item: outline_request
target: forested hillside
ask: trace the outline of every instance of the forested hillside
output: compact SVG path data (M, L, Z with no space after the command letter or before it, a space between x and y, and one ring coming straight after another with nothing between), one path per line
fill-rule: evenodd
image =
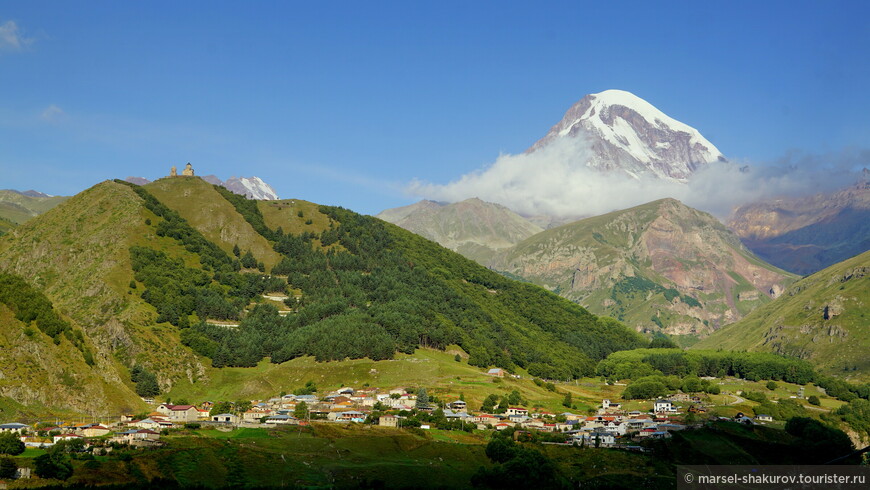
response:
M242 319L238 330L198 322L182 333L183 341L199 353L213 359L214 365L251 366L266 356L276 363L308 354L322 360L367 357L374 359L390 358L396 350L408 353L421 346L439 348L458 343L470 356L469 363L479 366L524 367L537 376L566 378L591 373L595 362L613 351L642 345L644 340L615 321L596 318L583 309L537 287L508 280L429 241L381 221L340 208L322 206L317 209L329 225L296 234L269 228L257 203L218 189L259 234L270 241L283 258L262 281L271 292L280 289L274 278L286 276L287 288L302 292L300 297L286 300L295 313L281 316L275 308L260 304ZM290 230L294 218L301 218L288 203L285 215ZM228 309L223 318L234 318Z
M9 343L27 348L35 341L59 344L58 359L40 358L31 374L34 386L50 386L57 381L52 366L67 366L70 387L96 376L86 401L95 410L137 409L131 372L153 372L161 392L181 381L207 386L222 366L252 366L267 358L274 364L305 355L324 361L352 358L391 359L396 352L413 353L418 347L442 348L460 346L471 365L524 369L539 377L567 378L593 373L597 362L613 351L647 345L643 338L614 320L598 318L583 309L536 286L511 281L429 241L387 223L342 209L293 200L260 202L247 200L197 179L163 179L143 187L119 181L100 183L0 238L0 268L27 283L10 289L32 298L8 297L3 315L21 318L6 324ZM66 398L60 401L20 391L8 394L14 401L28 403L38 399L50 406L77 406ZM249 371L253 381L259 371Z

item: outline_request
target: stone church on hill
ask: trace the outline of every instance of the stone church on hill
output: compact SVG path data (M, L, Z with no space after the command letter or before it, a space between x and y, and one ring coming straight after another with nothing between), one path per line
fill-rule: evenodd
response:
M191 177L195 175L191 164L187 163L183 171L182 172L182 176L189 176ZM170 170L170 177L178 177L177 169L175 166L172 166Z

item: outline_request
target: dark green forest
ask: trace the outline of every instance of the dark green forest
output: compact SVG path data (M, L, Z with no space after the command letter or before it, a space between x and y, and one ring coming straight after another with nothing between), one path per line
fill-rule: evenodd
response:
M155 224L158 235L174 238L201 258L202 269L192 269L167 254L141 247L130 248L137 280L146 285L141 297L156 307L160 321L167 321L181 328L182 341L197 352L212 359L214 366L252 366L267 356L275 363L310 354L320 361L356 358L389 359L396 351L410 353L418 347L442 348L458 343L470 355L469 363L482 367L494 365L510 370L521 366L537 377L566 379L593 373L596 363L614 351L645 346L644 338L614 320L596 317L579 306L538 287L509 280L434 243L379 220L336 207L321 206L319 211L330 218L330 227L318 233L291 234L268 228L255 202L216 186L217 191L283 256L270 275L239 273L241 263L207 240L175 212L165 207L143 188L131 185L154 213L164 219ZM274 307L259 304L248 312L243 308L263 292L289 288L302 290L301 298L286 301L294 313L282 317ZM204 319L240 319L238 329L205 324Z

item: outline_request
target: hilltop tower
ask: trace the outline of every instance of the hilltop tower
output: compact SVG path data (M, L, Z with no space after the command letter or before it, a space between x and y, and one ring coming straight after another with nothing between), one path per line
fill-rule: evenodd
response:
M183 177L184 176L194 176L194 171L191 164L188 162L185 167L185 168L182 172Z
M177 168L174 166L172 166L170 170L170 177L177 177Z

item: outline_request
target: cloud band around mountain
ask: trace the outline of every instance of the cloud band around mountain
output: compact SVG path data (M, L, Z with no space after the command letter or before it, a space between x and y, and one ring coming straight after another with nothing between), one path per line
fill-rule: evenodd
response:
M638 205L665 197L677 198L688 205L724 218L737 206L764 198L801 195L837 188L848 184L862 165L870 165L870 151L846 151L839 154L820 156L793 154L778 161L763 165L748 165L744 163L718 162L705 165L685 184L660 180L652 177L633 178L622 172L607 173L587 167L585 163L592 151L583 139L565 138L554 142L535 152L517 155L501 154L494 163L481 170L469 173L452 182L443 185L414 180L406 188L406 193L417 197L442 201L455 202L474 197L504 205L523 215L531 216L544 215L564 218L597 215Z

